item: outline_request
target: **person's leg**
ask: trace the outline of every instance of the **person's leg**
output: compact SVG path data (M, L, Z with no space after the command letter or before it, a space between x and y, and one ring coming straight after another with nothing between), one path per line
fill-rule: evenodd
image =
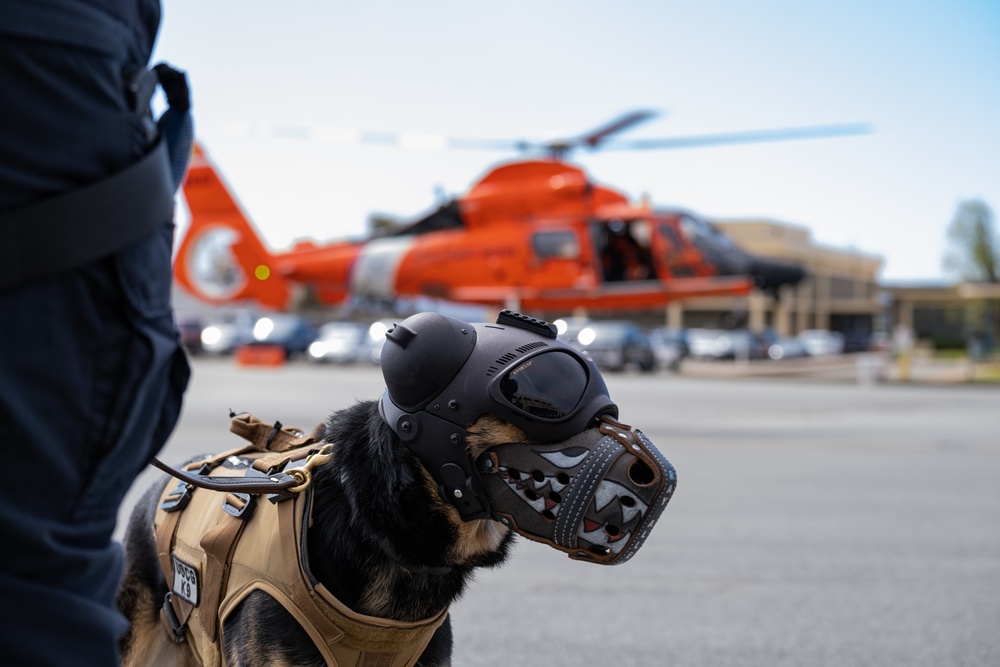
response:
M121 500L139 471L163 445L177 419L189 372L170 310L172 224L110 258L63 275L0 293L0 448L5 466L0 487L0 651L4 665L117 665L118 638L127 626L113 605L123 566L119 545L111 541Z

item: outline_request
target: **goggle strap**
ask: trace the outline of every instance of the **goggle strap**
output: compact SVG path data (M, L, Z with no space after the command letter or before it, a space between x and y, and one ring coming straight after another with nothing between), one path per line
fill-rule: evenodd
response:
M386 390L379 404L380 413L383 419L418 458L437 483L441 499L457 508L463 522L490 517L491 510L483 484L467 451L465 430L454 424L423 411L416 413L407 413L394 404Z

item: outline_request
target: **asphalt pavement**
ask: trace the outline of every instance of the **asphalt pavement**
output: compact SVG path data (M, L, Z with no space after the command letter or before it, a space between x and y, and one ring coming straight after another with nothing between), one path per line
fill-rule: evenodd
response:
M456 666L476 667L605 665L626 666L992 666L1000 665L1000 386L825 383L753 378L710 378L670 375L610 374L606 378L623 420L643 430L678 469L678 491L640 552L626 564L608 567L577 562L544 545L521 540L507 566L481 573L452 609ZM160 458L175 463L199 453L237 447L241 440L228 432L230 408L307 429L357 400L378 398L383 386L378 367L330 367L293 363L281 368L238 368L231 359L196 359L181 421ZM123 516L158 472L149 469L136 481L123 506Z

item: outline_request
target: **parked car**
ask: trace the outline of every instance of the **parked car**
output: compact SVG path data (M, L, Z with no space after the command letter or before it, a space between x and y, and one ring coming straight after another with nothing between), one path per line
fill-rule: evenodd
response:
M553 321L552 324L556 326L558 339L567 342L574 340L580 332L583 329L591 323L591 319L584 317L563 317Z
M797 336L810 356L825 356L836 355L844 353L845 339L842 333L827 330L813 329L801 331Z
M284 348L286 358L291 358L305 353L309 346L315 339L316 333L314 327L304 319L295 315L279 314L260 317L253 326L253 339L246 344L253 345L278 345Z
M628 321L593 321L583 328L570 343L574 347L587 352L598 366L613 371L620 371L630 366L634 366L645 373L655 369L656 363L652 346L646 333L637 325Z
M359 361L369 363L379 364L381 356L382 349L386 339L385 334L395 323L400 321L404 318L388 318L378 320L369 325L361 354L359 356Z
M312 362L322 362L342 364L356 363L367 350L368 332L369 327L365 324L352 322L329 322L320 328L314 341L309 345L307 359Z
M869 351L872 347L872 333L864 329L854 329L847 331L844 335L844 346L843 350L845 353L862 352Z
M206 325L200 333L201 347L204 352L211 354L231 354L240 346L253 340L253 329L257 319L255 315L246 311L234 311L216 314Z
M776 360L806 357L808 353L802 341L798 337L780 336L768 346L767 355L770 359Z
M677 371L681 362L688 354L687 332L683 329L661 327L650 330L649 337L657 367Z
M689 353L692 358L706 360L736 359L740 360L757 359L763 357L759 338L747 330L743 329L735 330L709 329L689 329L687 333Z

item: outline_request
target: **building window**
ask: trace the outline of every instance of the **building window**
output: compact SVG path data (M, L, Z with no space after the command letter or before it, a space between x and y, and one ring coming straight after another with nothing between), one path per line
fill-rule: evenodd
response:
M848 300L854 298L854 281L846 278L831 277L830 282L830 298L834 300Z

